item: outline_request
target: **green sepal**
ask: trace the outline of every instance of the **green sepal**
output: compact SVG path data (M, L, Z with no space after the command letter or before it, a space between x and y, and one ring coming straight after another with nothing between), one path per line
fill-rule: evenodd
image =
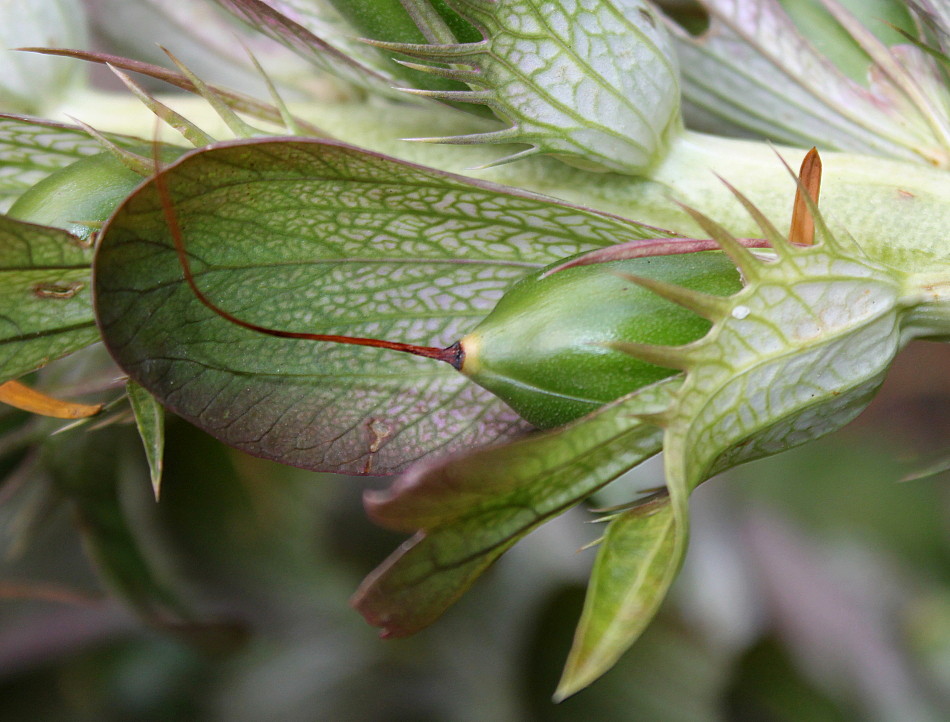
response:
M383 628L383 636L408 636L436 620L496 560L519 539L549 519L577 504L609 481L661 450L662 431L639 416L665 410L681 380L671 377L598 409L578 422L499 447L478 450L473 453L424 462L401 477L387 490L366 495L367 512L381 525L416 533L363 582L352 603L369 622Z
M655 615L682 562L682 554L677 554L675 521L669 498L665 493L660 493L611 519L606 533L600 542L598 554L590 580L584 607L565 668L554 699L560 701L582 689L605 673L637 639Z
M103 150L99 143L80 128L47 120L10 115L0 113L0 209L8 207L14 200L49 175L87 157L100 154ZM123 148L137 143L134 139L110 133L109 139Z
M100 153L76 161L44 178L20 196L7 212L10 217L34 223L62 228L84 241L104 222L125 197L143 180L142 176L125 167L110 153Z
M843 426L866 406L902 343L902 274L859 257L844 255L844 249L827 244L797 249L783 259L761 264L759 279L732 298L733 311L693 348L694 365L690 368L680 397L672 411L665 444L668 455L667 478L672 490L688 492L710 474L733 465L799 445Z
M164 407L145 389L132 381L128 381L126 385L126 391L136 424L143 446L150 472L151 483L156 500L159 500L163 468L163 459L165 439Z
M693 210L689 211L741 265L747 286L730 299L731 310L715 323L707 336L688 347L685 383L664 416L665 477L675 522L675 556L684 553L689 533L688 496L699 483L732 466L793 448L843 427L870 403L896 353L909 337L901 329L908 306L904 273L868 259L855 242L842 243L830 232L814 202L806 198L821 243L811 246L791 246L742 195L735 194L751 210L766 235L772 235L775 248L771 257L755 257L724 229Z

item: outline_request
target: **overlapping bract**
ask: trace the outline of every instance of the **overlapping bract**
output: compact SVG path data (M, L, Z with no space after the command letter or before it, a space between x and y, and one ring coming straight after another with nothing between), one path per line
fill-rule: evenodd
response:
M581 168L639 174L654 164L664 155L671 135L681 129L679 110L679 71L672 43L655 9L640 0L611 0L592 4L566 0L539 5L517 1L457 0L457 7L484 32L482 42L450 45L416 45L381 43L375 45L429 62L411 67L468 84L472 89L461 92L416 90L410 92L439 99L485 104L510 125L505 130L475 135L432 138L439 143L527 143L531 148L506 160L534 153L553 154Z
M890 20L908 19L912 13L934 32L932 42L946 44L949 12L943 2L892 3L892 17L880 17L877 3L860 20L836 0L815 0L828 10L823 29L840 40L850 40L855 68L844 67L820 51L814 37L800 29L779 0L700 0L710 18L710 28L696 38L672 23L682 64L685 100L693 108L779 142L885 156L948 167L950 152L950 107L948 103L946 72L924 47L914 45L912 41L888 46L875 35L887 31L901 39L887 24Z

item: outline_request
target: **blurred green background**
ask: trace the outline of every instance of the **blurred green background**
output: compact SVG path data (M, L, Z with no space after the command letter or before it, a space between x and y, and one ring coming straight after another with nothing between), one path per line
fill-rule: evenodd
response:
M879 398L857 423L824 441L738 469L701 487L692 499L696 525L685 569L659 617L614 670L590 688L558 706L550 702L583 598L583 587L594 550L577 551L599 533L590 513L580 508L551 523L515 548L438 623L412 639L384 641L346 603L360 580L402 540L369 524L361 511L360 492L385 480L340 478L285 468L229 450L185 424L171 419L161 502L154 503L137 433L129 423L69 431L47 438L49 423L9 410L1 415L0 460L6 473L0 489L0 720L364 720L381 722L463 720L950 720L950 477L947 473L902 483L898 481L946 453L950 434L950 347L917 343L902 355ZM113 383L95 349L42 372L61 388L99 368L102 386ZM659 463L649 462L594 501L612 504L659 482Z

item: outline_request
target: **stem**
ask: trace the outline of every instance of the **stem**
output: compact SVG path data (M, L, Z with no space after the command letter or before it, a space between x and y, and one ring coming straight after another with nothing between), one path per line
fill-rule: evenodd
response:
M950 265L940 272L912 275L907 281L904 301L911 309L908 313L904 323L907 335L914 338L926 338L934 340L950 341Z

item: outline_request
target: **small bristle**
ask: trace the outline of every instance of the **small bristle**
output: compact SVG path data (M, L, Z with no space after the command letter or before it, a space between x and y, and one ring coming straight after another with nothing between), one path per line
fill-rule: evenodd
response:
M144 177L150 176L154 171L154 166L149 159L128 150L120 147L90 125L70 115L66 115L100 144L103 148L109 152L121 163L127 168Z
M518 142L519 132L517 128L512 127L497 131L453 136L410 138L403 138L404 141L434 143L458 145L495 144L514 142Z
M477 166L470 167L468 170L484 170L508 164L537 154L541 152L537 146L532 146L522 151L493 160Z
M680 204L681 208L693 218L710 236L737 266L745 279L752 280L758 277L761 271L760 261L736 238L723 227L702 213L684 204Z
M250 125L237 115L218 93L217 93L192 71L168 49L160 46L162 50L192 84L198 94L202 97L211 105L215 112L237 137L248 138L264 135L268 135L263 131Z
M256 71L264 81L272 100L280 115L285 127L291 134L302 136L307 134L298 119L293 116L272 80L249 47L241 41L245 51L254 66Z
M397 63L409 69L442 78L467 83L476 83L482 80L481 73L477 70L460 67L445 67L428 64L419 63L395 59Z
M640 239L619 243L582 254L549 269L543 272L542 277L546 277L571 268L630 259L659 257L720 250L720 245L711 239L699 239L679 237ZM753 238L736 239L746 248L771 248L767 240Z
M410 88L401 87L396 89L407 94L415 96L433 99L445 102L450 102L473 103L484 104L493 99L494 95L491 91L463 90L434 90Z
M729 314L731 306L728 300L722 297L704 293L654 279L621 272L616 272L619 276L636 284L713 322L720 320Z
M692 365L689 353L682 348L658 345L629 342L611 342L605 346L651 364L682 371L686 371Z
M482 52L483 48L480 44L459 43L431 44L422 43L418 44L390 42L364 38L360 41L384 51L395 53L426 60L451 62L461 58Z
M779 231L776 227L748 197L725 180L721 179L733 195L743 206L762 231L763 235L768 239L772 248L780 255L786 255L789 251L789 241Z
M155 98L133 80L128 74L111 64L106 65L147 108L167 124L176 130L189 142L196 147L200 147L214 143L215 139L186 118Z

